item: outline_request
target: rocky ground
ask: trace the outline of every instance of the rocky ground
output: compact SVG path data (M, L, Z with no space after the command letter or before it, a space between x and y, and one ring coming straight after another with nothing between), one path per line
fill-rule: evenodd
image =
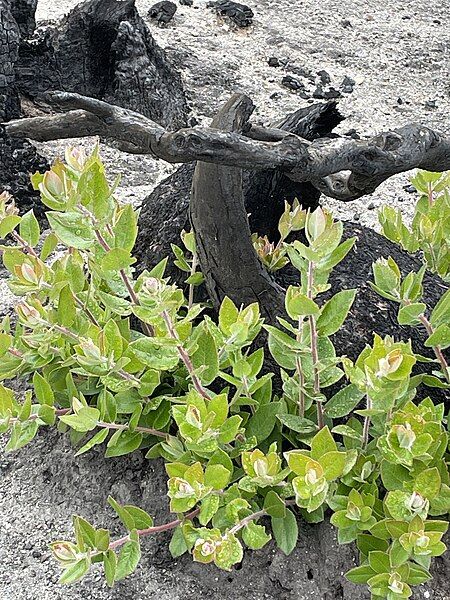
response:
M339 106L347 118L339 131L356 130L362 137L415 120L449 133L450 87L450 19L447 2L440 0L388 0L382 4L377 0L265 0L249 2L255 13L253 26L239 30L206 7L206 1L194 0L194 6L179 6L173 21L163 28L148 20L155 38L181 70L195 118L206 124L218 106L234 91L247 92L258 106L253 119L266 125L308 102L300 94L311 96L323 69L330 75L332 86L338 89L346 75L356 82L352 93L344 94ZM161 600L205 598L233 600L243 595L250 600L273 598L290 600L325 599L359 600L367 597L364 591L346 582L342 575L356 557L351 547L337 548L333 531L325 524L314 530L302 526L299 546L288 561L273 547L246 555L242 568L229 574L192 563L188 557L172 562L167 549L168 539L146 539L142 563L134 577L108 591L97 570L80 585L63 589L57 585L58 571L49 556L47 542L70 535L70 516L73 511L109 528L115 521L105 502L109 493L119 501L136 503L154 514L159 523L167 518L163 468L158 462L149 463L138 454L126 458L106 460L96 451L75 459L68 440L51 431L40 435L29 447L12 455L0 454L0 598L6 600L58 600L149 599L157 596ZM122 196L137 204L172 168L150 158L133 157L104 146L102 151L111 173L123 173ZM384 203L400 207L406 214L412 214L413 196L407 191L408 177L404 174L387 181L372 197L345 204L325 200L340 217L358 219L369 226L376 226L376 208ZM448 562L437 559L435 581L418 589L414 598L450 599L445 573ZM76 4L75 0L39 0L38 21L57 19ZM51 159L61 154L67 142L40 144L41 150ZM304 90L291 91L280 83L288 75L305 84ZM137 0L138 9L144 17L153 2ZM326 550L325 572L318 572L320 550ZM279 67L268 66L268 58L278 58ZM10 301L1 288L3 307ZM315 81L303 76L306 69ZM82 142L90 146L94 139Z

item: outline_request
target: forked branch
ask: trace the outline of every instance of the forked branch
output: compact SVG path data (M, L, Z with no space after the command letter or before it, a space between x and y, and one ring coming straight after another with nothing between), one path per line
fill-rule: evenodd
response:
M275 129L267 129L250 125L240 133L223 131L212 128L186 128L171 133L150 119L136 112L118 107L93 98L65 92L50 92L45 99L53 106L70 112L64 114L15 120L5 124L6 132L13 137L28 137L38 141L94 135L100 135L117 140L125 151L141 154L150 154L172 163L199 161L249 169L282 169L291 180L300 182L309 181L326 195L342 200L351 200L372 192L385 180L395 174L415 168L436 171L450 170L450 139L425 126L412 124L363 140L355 140L346 138L320 139L310 142L296 135Z

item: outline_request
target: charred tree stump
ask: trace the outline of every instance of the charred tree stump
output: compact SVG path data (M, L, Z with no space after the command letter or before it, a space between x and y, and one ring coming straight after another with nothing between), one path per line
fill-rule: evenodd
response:
M196 239L199 259L209 296L217 308L226 295L239 305L248 305L255 302L259 302L263 316L272 322L275 314L281 315L284 311L284 299L282 291L271 278L258 258L252 246L250 229L244 203L242 187L242 169L199 161L195 168L192 186L190 209L191 222ZM240 131L244 129L254 108L253 103L247 97L236 95L229 100L212 121L212 127L224 131Z
M9 0L0 0L0 119L3 121L18 117L20 113L20 107L19 98L15 82L15 66L18 55L20 38L19 28L15 20L12 15L9 4Z
M34 13L36 2L27 0L13 1L10 8L8 0L0 0L0 119L5 120L18 117L20 113L20 101L15 79L15 70L18 57L20 38L19 27L14 17L18 18L22 24L21 32L25 33L31 25L29 16ZM31 208L35 208L37 217L42 220L44 214L43 207L38 194L31 188L29 174L38 170L43 172L48 169L48 162L39 155L31 143L23 138L10 138L5 132L4 127L0 127L0 193L5 190L13 194L22 213Z
M17 84L21 92L33 99L52 89L75 91L140 112L166 127L175 128L185 126L188 110L180 75L169 61L164 51L157 45L135 7L134 0L89 0L74 8L57 27L47 29L32 40L22 40L16 72Z
M135 250L138 263L142 268L171 254L171 243L179 243L179 235L182 230L190 228L188 211L190 200L190 193L195 164L190 163L180 167L175 173L160 183L144 201L140 215L140 231ZM277 223L284 209L285 201L292 202L294 198L299 198L305 207L316 208L321 193L309 183L295 182L290 179L279 169L258 170L260 171L243 170L243 194L246 212L250 214L251 231L275 239L278 234ZM332 136L332 130L344 119L338 110L335 102L327 102L300 109L287 116L277 127L283 131L293 133L311 141L320 137ZM170 275L181 282L181 272L169 265Z
M16 22L19 28L21 37L26 38L32 35L36 27L35 13L36 11L38 0L10 0L12 15Z

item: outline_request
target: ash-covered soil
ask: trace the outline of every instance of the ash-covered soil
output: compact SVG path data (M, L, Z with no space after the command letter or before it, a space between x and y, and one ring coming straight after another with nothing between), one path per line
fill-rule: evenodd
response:
M234 91L248 92L257 106L253 120L269 125L309 101L280 84L288 74L301 82L311 97L322 69L329 73L332 86L338 88L346 75L355 81L353 93L343 95L339 106L347 118L339 132L355 129L362 137L416 120L446 133L450 132L450 14L448 0L385 0L274 0L247 1L255 13L253 26L238 30L205 6L207 1L195 0L193 7L179 5L174 20L163 29L148 19L153 35L181 70L193 113L200 123L207 123L219 105ZM204 598L233 600L237 598L295 600L361 600L369 597L363 588L347 583L342 574L353 565L357 555L352 547L338 547L333 530L327 524L311 527L302 524L299 545L289 559L271 545L262 551L247 553L241 569L226 573L196 564L187 556L172 562L168 550L169 535L143 541L143 560L136 574L110 591L96 569L83 583L65 589L57 585L59 570L50 557L47 542L71 535L70 515L75 511L99 525L113 528L116 521L105 501L109 493L121 502L140 504L162 522L169 520L162 463L145 461L138 452L129 457L105 460L97 450L75 459L68 440L54 431L42 432L32 444L17 453L0 456L0 598L6 600L100 600L153 599L166 600ZM149 157L135 157L103 146L103 153L111 174L123 173L122 196L137 204L173 168ZM325 200L341 218L358 218L362 224L376 226L376 208L384 203L399 207L407 214L411 214L414 196L403 188L408 184L407 174L390 179L371 197L346 204ZM435 560L435 580L417 589L414 598L449 600L448 558ZM38 21L57 19L78 3L73 0L39 0ZM67 141L38 145L50 160L62 154ZM140 0L136 3L144 18L153 2ZM11 301L2 287L2 314ZM280 67L270 67L268 58L277 57ZM311 73L315 81L302 76L303 69Z

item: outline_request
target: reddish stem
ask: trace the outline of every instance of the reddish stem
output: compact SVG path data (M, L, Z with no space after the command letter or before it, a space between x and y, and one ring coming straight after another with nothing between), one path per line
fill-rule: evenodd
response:
M138 537L143 537L154 534L174 529L182 523L185 519L192 520L200 511L199 507L181 519L177 519L169 523L157 526L146 528L148 529L137 530ZM130 539L129 534L125 536L114 541L110 543L109 548L111 551L131 540Z
M180 342L179 338L173 326L170 316L167 311L162 311L162 317L166 325L168 331L171 338L177 341L177 348L179 355L189 374L195 389L204 399L210 400L211 398L196 375L194 367L188 354Z

